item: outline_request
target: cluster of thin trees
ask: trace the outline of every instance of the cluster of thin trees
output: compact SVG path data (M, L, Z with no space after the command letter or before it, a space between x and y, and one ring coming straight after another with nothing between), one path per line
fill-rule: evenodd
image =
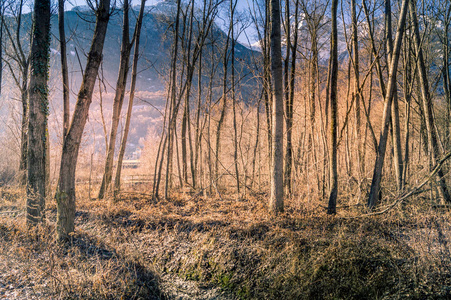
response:
M159 144L156 153L152 191L153 199L169 198L172 189L188 187L194 191L220 194L225 175L231 178L237 195L263 188L257 184L257 173L268 171L270 187L269 210L274 213L284 211L284 198L309 194L314 184L317 198L328 199L328 214L335 214L340 192L345 192L344 182L354 182L354 189L345 197L365 199L370 210L377 204L383 186L388 189L393 179L397 196L405 195L413 185L411 171L424 160L433 177L430 188L446 203L451 201L443 158L450 158L451 102L450 56L451 2L444 0L349 0L270 0L252 2L246 11L237 10L238 0L175 1L173 14L166 16L168 25L167 37L172 45L166 75L167 98ZM35 0L31 47L27 47L21 34L23 2L17 6L14 22L5 17L6 2L2 0L1 45L9 45L0 60L9 70L21 94L22 112L20 169L26 176L21 181L27 184L27 222L33 226L44 219L45 198L48 193L48 73L50 42L50 0ZM58 0L58 15L63 95L63 143L56 196L57 208L57 232L59 240L66 240L74 230L75 208L75 175L79 150L101 62L108 22L113 10L110 0L87 1L96 17L94 32L75 106L70 117L68 68L66 58L66 36L64 30L64 0ZM120 191L121 168L130 126L139 61L139 45L146 1L143 0L130 37L130 1L124 0L121 7L123 19L120 61L113 104L113 110L102 181L97 198L104 198L111 188L115 197ZM260 50L245 58L240 55L238 38L246 33L245 26L251 27L258 39ZM127 111L119 152L115 154L120 119L129 77L131 77ZM118 158L114 183L112 187L114 161ZM219 30L218 22L224 22L225 31ZM255 113L253 118L248 118L252 109ZM244 132L251 132L246 141Z

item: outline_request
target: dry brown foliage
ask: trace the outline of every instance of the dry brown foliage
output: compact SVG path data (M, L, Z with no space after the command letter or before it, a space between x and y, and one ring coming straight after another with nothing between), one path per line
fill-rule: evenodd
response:
M450 214L446 208L432 208L428 200L420 197L414 198L415 204L404 202L402 209L396 208L381 216L352 219L342 218L363 213L360 206L341 207L337 217L327 216L319 200L307 202L302 199L288 199L285 213L277 216L269 215L265 195L236 199L228 194L220 198L195 197L182 193L176 194L169 200L153 203L149 194L135 192L123 193L117 201L107 200L100 201L79 197L76 220L76 233L69 245L58 245L54 239L55 209L52 203L47 210L47 223L36 231L28 232L24 222L24 196L21 190L2 190L0 219L0 296L12 299L155 299L163 298L188 299L403 299L446 298L451 296L449 235L451 231Z

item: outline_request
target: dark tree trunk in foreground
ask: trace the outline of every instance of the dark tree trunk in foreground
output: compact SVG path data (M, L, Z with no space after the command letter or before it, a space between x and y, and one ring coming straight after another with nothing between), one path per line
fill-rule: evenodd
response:
M330 111L330 140L329 144L330 146L329 153L330 157L329 161L330 173L330 193L327 214L336 214L336 206L338 190L337 154L337 85L338 69L337 24L337 14L338 0L332 0L332 16L331 23L332 21L331 39L330 62L330 87L329 91Z
M57 236L58 240L65 240L69 239L70 234L74 232L75 206L75 173L81 139L88 116L89 108L92 101L92 95L99 67L102 60L102 55L105 37L110 14L109 10L110 4L110 0L101 0L96 11L96 24L90 50L88 54L86 66L71 123L63 145L58 187L56 192L57 212Z
M385 96L382 125L383 127L380 136L379 144L376 159L371 187L367 205L371 209L375 206L379 195L380 186L382 175L382 170L384 162L389 126L391 118L391 106L396 85L397 70L401 47L407 11L408 0L403 0L401 8L401 13L399 17L398 26L392 57L389 68L389 77Z
M48 142L47 123L48 105L48 75L50 43L50 0L36 0L34 4L34 17L33 38L31 52L31 64L29 90L29 111L28 134L28 144L29 148L28 155L27 196L27 224L31 226L35 225L39 222L43 221L44 216L46 189L46 145Z
M271 58L271 78L273 85L273 108L272 113L273 123L272 150L271 181L271 192L269 208L272 213L282 212L284 210L283 193L283 123L284 113L283 90L283 72L281 46L281 26L280 5L279 0L271 0L271 36L270 40Z

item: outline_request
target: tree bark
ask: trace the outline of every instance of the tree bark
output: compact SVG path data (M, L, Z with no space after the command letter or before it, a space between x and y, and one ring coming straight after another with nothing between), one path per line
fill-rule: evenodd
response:
M55 196L57 204L57 238L61 241L68 240L74 231L75 207L75 172L81 140L85 125L88 117L89 107L92 101L92 95L99 67L102 60L102 55L105 37L110 14L110 0L100 0L96 13L96 23L93 37L80 90L78 94L77 101L70 126L65 140L63 144L58 188Z
M283 93L283 72L281 46L281 26L280 5L279 0L271 0L271 36L270 40L271 58L271 81L273 85L273 91L272 95L273 99L272 115L273 125L272 148L271 183L271 193L269 205L270 212L275 213L284 211L283 186L283 120L284 116Z
M327 212L329 214L336 214L336 206L338 190L337 154L337 90L338 68L338 49L337 42L338 44L337 23L337 14L338 0L332 0L332 15L331 22L332 26L331 33L330 67L330 88L329 92L330 110L330 136L329 151L330 159L329 157L330 179L330 190L328 207Z
M50 46L50 0L36 0L34 4L34 16L33 37L31 51L31 63L29 91L29 111L28 134L28 165L27 188L27 226L34 226L38 223L43 221L45 217L46 177L46 144L48 144L47 119L48 113L48 77Z

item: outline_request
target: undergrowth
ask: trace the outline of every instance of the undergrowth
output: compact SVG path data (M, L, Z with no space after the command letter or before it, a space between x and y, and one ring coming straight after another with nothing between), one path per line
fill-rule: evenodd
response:
M427 201L421 198L378 217L359 217L359 208L342 208L337 216L327 216L319 201L302 205L299 199L288 200L285 212L277 216L269 216L264 196L235 199L226 195L221 199L198 197L179 194L155 204L147 194L123 194L119 200L92 201L79 197L76 218L76 232L70 245L59 245L54 241L55 209L54 204L48 204L46 224L36 231L29 232L24 225L24 196L22 191L3 191L0 219L0 242L1 271L7 271L0 278L0 284L21 286L23 294L38 299L161 299L175 296L167 293L160 277L169 274L188 281L195 281L204 289L219 286L228 293L225 299L445 299L451 298L451 281L449 236L451 231L449 211L433 209Z

